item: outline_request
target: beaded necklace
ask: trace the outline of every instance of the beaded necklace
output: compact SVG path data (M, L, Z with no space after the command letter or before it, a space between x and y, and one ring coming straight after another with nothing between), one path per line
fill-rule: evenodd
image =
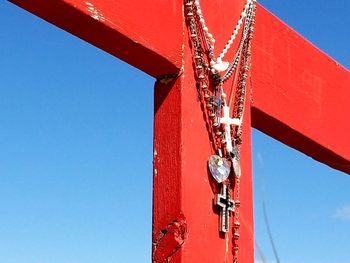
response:
M234 262L238 262L238 248L237 241L239 237L239 230L240 183L241 171L239 158L240 148L242 141L242 127L246 94L246 83L250 65L251 43L253 36L256 9L255 0L247 0L240 17L228 41L217 58L214 53L215 47L215 39L206 24L199 0L185 0L187 25L190 37L195 71L197 90L206 115L206 120L209 127L211 140L215 154L211 155L208 161L209 169L213 178L219 183L221 190L215 196L214 200L220 211L220 224L219 231L223 233L229 232L230 212L234 212L234 223L233 232L234 242L233 246ZM242 26L243 26L240 40L231 62L223 60L237 37ZM231 200L230 185L228 178L231 173L231 165L234 175L234 193L235 200ZM226 95L224 87L230 78L234 76L230 98ZM230 106L234 107L231 118Z

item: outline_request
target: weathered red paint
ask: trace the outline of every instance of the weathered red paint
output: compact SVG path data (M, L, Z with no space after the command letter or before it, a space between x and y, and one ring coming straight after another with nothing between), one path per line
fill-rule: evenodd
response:
M252 122L253 126L279 140L336 169L350 173L350 141L347 136L349 126L346 120L350 112L348 104L350 75L347 70L315 47L260 6L257 14L256 35L253 45L254 49L253 66ZM107 0L30 0L10 0L14 3L93 44L155 77L180 72L182 63L182 49L184 26L182 16L182 0L147 1ZM207 22L214 34L218 40L217 47L222 47L239 13L234 7L239 1L226 1L219 0L204 2L204 10L218 10L215 14L206 13ZM214 19L220 13L221 20Z
M348 121L350 114L350 72L316 48L294 31L262 8L258 9L258 22L256 26L256 37L253 44L253 75L252 118L253 126L284 143L336 169L350 173L350 144L349 135L350 125Z
M192 61L189 48L187 45L184 50L184 73L178 78L167 84L162 84L161 80L157 81L155 89L154 164L154 198L153 239L154 245L153 258L154 262L177 262L181 263L194 262L208 263L221 262L233 262L232 255L232 232L229 236L229 248L226 256L226 239L218 233L219 220L217 208L213 206L213 195L219 190L216 184L208 173L207 160L212 151L200 103L198 99L193 76ZM243 262L253 262L253 232L251 159L250 128L250 109L248 101L244 127L244 146L242 150L242 162L243 176L241 186L242 197L241 216L242 222L240 243L241 247L240 257ZM181 245L172 238L163 241L160 253L158 243L159 237L163 237L163 231L173 224L174 220L186 224L186 231L181 232ZM177 253L169 253L176 249ZM177 249L180 245L182 249Z
M167 262L167 260L172 258L175 253L182 248L186 239L188 234L187 229L187 225L184 216L180 216L182 217L175 219L163 229L159 232L155 232L155 236L153 238L153 252L152 254L153 262Z
M225 252L225 240L218 234L218 217L212 203L213 194L218 190L208 174L206 163L211 149L205 124L196 92L188 39L180 0L145 1L79 0L11 0L16 4L103 49L155 77L173 73L184 72L181 76L172 80L158 80L155 87L154 168L153 259L155 263L166 262L187 263L224 262ZM349 95L350 73L310 44L276 18L259 6L253 47L252 76L252 93L246 107L244 127L244 145L242 149L242 166L243 170L241 220L242 220L240 262L253 263L253 232L250 121L251 115L253 126L322 162L342 171L350 173L350 141L347 136L350 125L346 122L350 108L346 101ZM207 24L217 40L216 45L219 50L227 40L243 6L243 1L217 1L202 1ZM231 249L227 256L227 262L232 262ZM209 9L218 11L210 13Z

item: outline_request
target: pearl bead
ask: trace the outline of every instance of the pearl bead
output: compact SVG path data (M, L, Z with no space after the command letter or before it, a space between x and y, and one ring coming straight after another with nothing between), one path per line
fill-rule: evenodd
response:
M214 69L216 70L214 71L221 72L226 71L229 66L229 62L225 62L227 61L223 62L217 63L211 67Z
M244 22L245 17L249 14L251 10L253 11L252 16L253 14L252 24L254 20L254 4L257 0L246 0L243 11L241 13L240 19L238 20L233 32L232 33L224 48L221 52L216 63L213 59L215 57L213 52L214 50L214 43L216 42L212 34L210 33L208 28L205 23L205 20L202 13L200 2L200 0L193 0L193 2L188 2L185 6L189 6L192 12L191 3L195 5L192 7L196 10L192 11L198 15L198 20L200 24L209 46L208 45L209 56L213 60L210 63L211 67L216 64L219 64L228 52L237 36ZM190 16L194 14L188 14L188 18L194 19ZM249 34L247 38L252 38ZM236 60L234 63L237 64ZM252 29L250 32L254 31Z

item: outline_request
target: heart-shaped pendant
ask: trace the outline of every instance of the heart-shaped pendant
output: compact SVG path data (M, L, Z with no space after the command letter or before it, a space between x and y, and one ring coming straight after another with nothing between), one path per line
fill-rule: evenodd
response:
M213 155L209 157L208 163L209 169L214 179L219 183L221 183L227 179L230 173L230 165L228 161L224 158L221 157L217 155Z

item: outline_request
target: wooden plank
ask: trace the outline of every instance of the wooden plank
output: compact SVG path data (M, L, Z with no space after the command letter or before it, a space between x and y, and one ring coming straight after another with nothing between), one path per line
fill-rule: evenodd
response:
M346 120L350 112L350 107L348 102L350 78L349 72L311 44L259 5L258 11L253 53L253 126L273 137L336 169L350 173L350 141L347 136L350 127ZM116 56L155 77L178 72L182 65L182 48L184 27L182 21L182 1L169 0L159 1L154 0L142 1L83 0L12 0L12 2ZM217 47L223 47L232 27L232 21L236 21L239 13L236 7L237 1L202 1L207 23L217 40ZM219 12L221 19L216 19Z
M153 263L159 263L163 262L186 263L200 262L202 263L233 262L232 241L232 231L228 237L228 249L226 253L226 239L218 232L219 218L217 209L213 204L213 195L219 191L218 186L214 181L208 171L207 164L208 157L213 153L208 133L195 86L190 52L186 46L184 56L184 73L181 77L166 85L158 81L155 88L154 165L153 234ZM252 190L250 129L250 108L247 104L245 115L243 146L241 150L242 160L241 206L240 215L242 226L240 230L241 238L239 244L241 248L239 256L240 262L254 263ZM233 226L231 217L231 227Z
M180 263L206 262L210 263L219 262L232 262L232 232L228 237L228 247L224 237L219 235L218 227L219 219L217 208L213 206L213 197L219 190L217 185L213 180L208 172L207 163L208 157L213 153L195 86L191 52L188 45L187 32L183 32L185 39L183 49L178 49L181 54L181 61L184 72L178 79L168 84L157 81L155 89L154 162L153 233L153 263L169 262ZM253 223L250 130L250 113L248 104L245 118L244 135L244 146L242 150L242 167L243 173L241 191L241 217L242 221L240 245L240 260L249 263L253 263ZM45 18L70 31L88 40L90 35L84 35L85 29L94 33L101 24L101 20L97 22L85 14L81 15L81 7L68 5L66 1L58 1L62 4L56 8L63 8L57 16ZM148 43L152 43L153 49L159 44L164 53L176 47L176 41L172 41L170 36L166 41L166 48L164 43L155 42L139 33L138 37L145 39L143 48L150 48ZM43 3L46 7L29 4L24 1L15 0L40 16L56 12L44 10L51 7L51 2ZM243 6L243 1L237 1L227 9L225 15L227 24L231 24L231 17L238 16ZM231 32L229 26L224 30L217 26L216 36L218 45L222 46ZM99 46L103 49L106 44L109 51L114 45L109 47L111 38L96 32L100 38ZM58 17L62 15L69 19L77 19L76 23L81 24L71 29L72 25ZM176 33L176 27L168 27L169 25L157 22L163 33L170 29ZM165 73L158 68L145 69L156 77ZM207 2L203 7L206 11L212 8L219 8L218 3ZM219 25L214 13L208 17L208 22ZM129 50L133 48L133 43L124 43L123 50ZM140 56L141 62L136 62L139 69L139 63L144 63L145 57ZM107 12L103 11L104 17L111 19ZM176 60L170 60L179 68ZM75 8L78 16L73 18ZM172 1L163 1L171 6ZM92 43L96 45L96 39L92 39ZM182 37L182 29L178 32ZM125 60L130 63L136 63L129 60ZM134 33L122 31L126 34ZM79 27L83 32L78 32ZM179 16L182 22L181 12ZM159 9L164 7L160 4ZM127 35L128 40L132 38Z
M219 218L217 209L213 204L213 196L220 190L208 172L207 163L208 157L213 153L201 105L199 101L195 84L191 52L188 44L185 44L183 52L183 73L180 78L166 85L158 81L155 88L154 162L153 237L153 263L165 262L186 263L199 262L203 263L226 262L233 262L232 241L233 243L232 230L228 235L228 241L218 232ZM240 216L242 225L240 232L241 237L239 243L241 248L239 256L240 262L254 263L254 259L252 190L250 105L248 100L245 115L243 146L241 150L242 160L241 207ZM230 34L230 27L219 27L220 22L217 18L217 14L213 13L205 17L213 30L216 37L218 46L222 47ZM226 20L227 25L232 23L232 17L238 17L245 1L230 1L230 6L222 15ZM221 8L222 3L218 1L206 1L203 5L203 11ZM184 44L189 43L186 32Z
M181 13L182 5L181 1L165 1L150 0L148 1L108 0L9 0L13 3L57 26L100 48L147 73L155 77L157 77L167 74L177 73L181 67L181 49L183 40L182 31L183 26Z
M168 84L157 82L155 90L154 197L153 242L153 258L155 263L171 261L180 263L205 262L224 262L226 242L218 233L218 216L212 205L213 193L219 191L207 172L207 159L211 150L201 108L197 99L187 35L183 25L182 1L133 1L91 0L87 2L75 0L13 0L13 2L156 77L169 73L175 73L183 69L184 75ZM349 141L346 137L349 126L346 121L349 111L346 101L348 97L349 73L259 6L253 52L252 95L252 119L254 127L338 169L349 172ZM242 184L242 206L241 217L243 222L240 261L253 263L252 203L250 143L250 114L248 104L245 122L244 146L242 150L243 179ZM215 36L218 50L223 47L242 9L243 1L218 1L203 1L203 8L208 26ZM226 262L232 262L232 254L229 250Z
M256 36L253 42L252 105L252 122L253 126L280 141L306 154L319 161L339 170L350 173L350 142L349 138L350 124L347 120L350 115L350 72L311 44L282 22L260 7L257 14L257 23L255 29Z

